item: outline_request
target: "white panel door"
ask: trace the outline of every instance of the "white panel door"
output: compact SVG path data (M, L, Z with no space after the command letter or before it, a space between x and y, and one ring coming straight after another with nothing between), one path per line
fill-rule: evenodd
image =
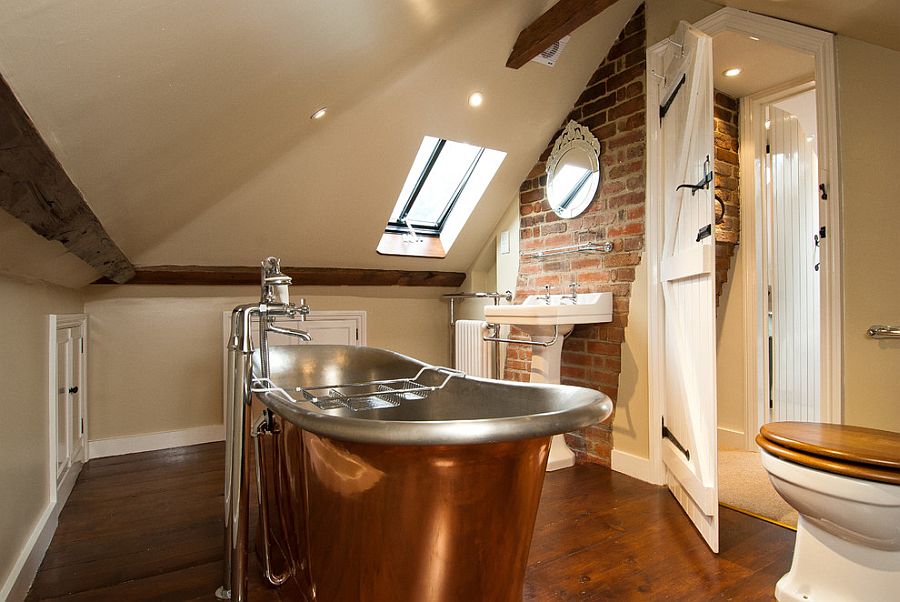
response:
M57 359L56 364L57 371L56 380L56 474L59 481L69 466L70 458L70 441L71 431L69 427L70 423L70 398L69 389L72 371L72 337L71 328L57 329L56 348Z
M659 82L662 102L660 128L664 214L664 234L659 264L659 277L664 303L664 324L662 346L664 358L663 388L664 392L662 457L665 465L667 485L713 551L718 552L718 515L716 433L716 369L714 247L714 207L711 171L714 163L713 136L712 40L686 23L680 23L664 65L665 78Z
M798 118L785 111L770 105L768 121L768 212L769 254L768 277L770 290L771 332L771 399L773 420L820 421L820 272L816 269L819 260L815 241L819 230L818 167L813 140L808 140Z
M72 369L68 388L71 420L69 425L70 433L70 462L83 461L85 448L85 413L83 393L84 389L84 334L82 326L77 326L70 329L71 335L71 359Z

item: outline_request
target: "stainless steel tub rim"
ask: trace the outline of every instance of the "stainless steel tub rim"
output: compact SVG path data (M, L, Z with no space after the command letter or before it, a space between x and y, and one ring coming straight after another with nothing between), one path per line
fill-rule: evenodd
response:
M451 378L446 386L423 399L406 401L395 407L355 411L345 408L323 410L307 400L295 402L276 391L255 393L262 403L297 426L314 433L341 440L374 444L399 445L460 445L499 442L543 437L567 432L603 421L610 416L613 408L611 400L601 392L581 387L519 383L471 377ZM289 393L297 386L309 387L340 383L414 376L426 364L398 353L375 348L324 345L273 347L269 349L272 381ZM259 356L255 353L253 359L254 373L258 374Z

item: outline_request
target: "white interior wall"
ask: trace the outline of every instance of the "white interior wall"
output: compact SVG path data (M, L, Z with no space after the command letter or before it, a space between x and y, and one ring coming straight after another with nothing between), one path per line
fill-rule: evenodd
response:
M717 417L719 433L718 441L720 448L741 449L745 448L745 414L746 410L745 359L744 300L744 265L745 261L742 246L737 245L732 261L732 267L721 294L717 311ZM749 202L741 207L750 207Z
M10 576L28 539L36 528L40 530L39 522L50 501L51 490L49 468L48 330L49 314L81 313L83 305L82 292L40 283L31 283L0 276L0 330L3 334L3 343L0 347L0 380L3 384L0 396L0 442L2 449L0 456L0 594Z
M92 441L222 424L222 314L239 304L258 300L257 287L136 286L93 286L88 289L85 310L91 321L90 337L91 355L89 368L91 437ZM367 344L394 350L427 362L445 365L449 364L449 342L446 325L447 306L439 297L450 289L423 287L293 287L291 293L294 300L305 297L312 310L361 310L367 312Z

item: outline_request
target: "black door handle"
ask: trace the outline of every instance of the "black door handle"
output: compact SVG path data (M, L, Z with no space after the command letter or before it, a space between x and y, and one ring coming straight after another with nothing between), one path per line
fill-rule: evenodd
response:
M68 391L70 394L74 394L78 393L78 387L79 386L69 387Z

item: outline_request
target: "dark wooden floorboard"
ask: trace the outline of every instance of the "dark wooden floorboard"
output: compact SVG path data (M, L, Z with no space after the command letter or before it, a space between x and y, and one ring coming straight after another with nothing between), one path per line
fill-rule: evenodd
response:
M721 507L720 555L713 555L682 513L675 499L666 491L597 466L585 465L547 475L537 520L526 579L526 602L565 600L773 600L774 582L789 569L794 532ZM221 579L223 444L217 443L89 461L60 517L58 528L27 600L104 601L210 601ZM293 599L286 593L266 586L251 554L251 600L263 602Z

